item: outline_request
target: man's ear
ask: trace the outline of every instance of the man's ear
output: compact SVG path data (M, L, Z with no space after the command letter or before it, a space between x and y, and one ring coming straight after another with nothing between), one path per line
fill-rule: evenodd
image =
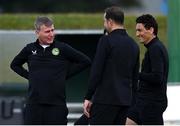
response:
M39 36L39 31L37 30L35 30L35 33L38 39Z
M154 34L154 28L152 27L149 29L151 34Z
M114 21L112 19L108 19L109 22L111 26L113 25Z

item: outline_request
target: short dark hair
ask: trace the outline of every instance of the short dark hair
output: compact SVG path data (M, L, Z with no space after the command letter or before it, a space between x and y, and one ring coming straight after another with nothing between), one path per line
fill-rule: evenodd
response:
M110 19L114 20L117 24L122 24L123 26L124 22L124 12L120 9L122 8L115 6L111 6L113 7L106 8L105 11L105 17L106 19Z
M151 27L154 28L154 35L157 35L158 33L158 25L155 18L151 15L149 14L143 14L143 15L138 17L136 20L136 25L138 23L142 23L147 30L149 30Z
M38 16L35 21L34 24L35 30L40 30L40 28L42 25L49 26L53 25L53 21L49 18L44 16Z

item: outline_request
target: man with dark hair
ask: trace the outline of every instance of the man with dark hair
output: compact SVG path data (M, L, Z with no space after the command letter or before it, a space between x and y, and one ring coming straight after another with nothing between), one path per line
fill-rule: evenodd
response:
M126 124L129 125L137 124L140 125L163 125L163 113L166 109L167 105L167 100L166 91L167 87L168 69L169 67L168 54L166 49L162 43L157 36L158 30L158 25L155 19L152 15L148 14L140 16L136 20L136 35L139 39L141 43L143 43L147 50L144 57L141 68L141 72L139 74L139 87L136 102L136 104L131 107L128 114Z
M54 41L54 37L55 35L53 22L50 18L46 17L38 17L35 22L35 30L37 37L37 41L26 45L21 51L13 60L11 64L11 67L16 73L25 78L28 79L29 83L27 102L25 107L24 118L24 123L29 125L30 124L39 124L43 125L60 124L67 125L67 116L68 112L66 104L65 85L65 81L70 77L78 73L86 68L90 65L90 60L87 56L80 52L74 49L65 43L61 42ZM28 64L28 70L23 67L24 62Z
M104 19L104 26L108 33L108 34L101 37L98 43L97 48L90 75L88 91L85 97L84 106L84 113L89 119L89 123L92 125L98 125L96 124L106 125L117 124L115 125L121 124L121 125L125 124L127 112L132 100L132 88L136 86L137 81L137 77L139 68L139 48L135 41L129 36L123 26L124 20L124 14L119 7L110 7L105 10Z

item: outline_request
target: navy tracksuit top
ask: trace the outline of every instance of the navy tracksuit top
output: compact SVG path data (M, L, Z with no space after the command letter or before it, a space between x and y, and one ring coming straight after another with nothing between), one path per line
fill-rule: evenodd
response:
M87 56L80 52L74 49L68 45L62 42L58 42L54 41L50 46L44 49L39 43L38 40L37 41L26 45L21 51L13 60L11 64L11 67L16 73L25 78L29 80L28 97L27 102L30 104L50 104L61 105L66 103L65 88L65 80L75 74L78 73L87 67L90 66L91 61L90 60ZM26 70L23 66L24 62L28 64L28 70Z

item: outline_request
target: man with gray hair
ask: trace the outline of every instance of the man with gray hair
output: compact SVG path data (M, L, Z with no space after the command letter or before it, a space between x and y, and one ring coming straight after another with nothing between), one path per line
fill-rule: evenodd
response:
M35 31L38 39L34 42L26 45L20 52L13 60L11 64L11 67L16 73L25 78L29 80L29 85L27 97L27 101L25 106L24 119L24 124L46 124L44 125L60 124L67 125L67 118L68 110L66 105L65 84L66 79L80 72L89 66L91 62L87 56L80 52L74 49L68 45L62 42L58 42L54 40L55 35L53 22L50 18L46 17L37 17L35 24ZM23 67L26 62L28 66L28 70Z

